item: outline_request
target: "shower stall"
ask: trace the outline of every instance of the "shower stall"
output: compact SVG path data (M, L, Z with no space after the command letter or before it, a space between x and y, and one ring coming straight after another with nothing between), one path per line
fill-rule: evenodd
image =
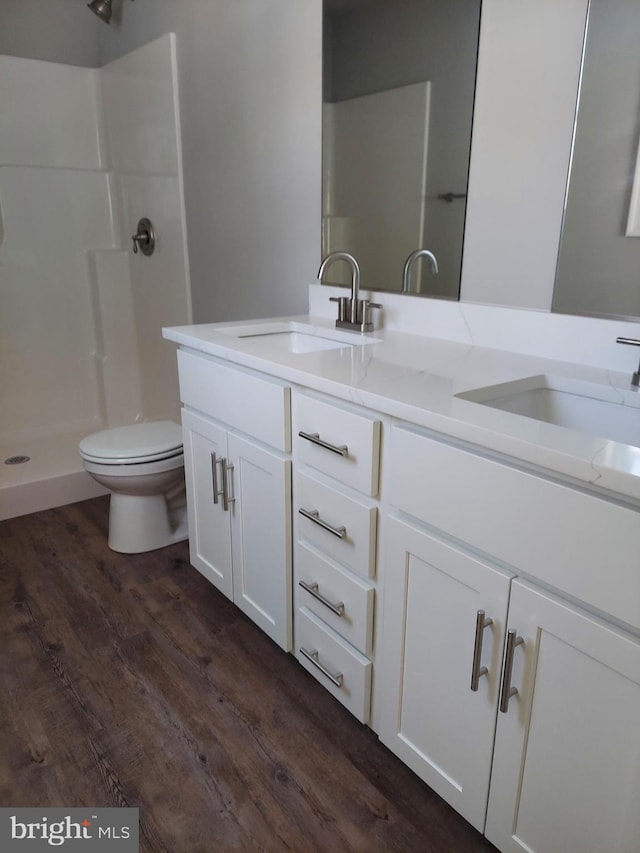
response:
M81 437L103 428L148 420L179 419L179 398L173 347L161 337L161 326L190 323L191 311L183 195L178 95L174 36L169 34L97 70L0 55L0 519L80 500L100 493L100 488L84 471L76 448ZM157 239L154 255L133 254L132 236L142 216L152 220Z

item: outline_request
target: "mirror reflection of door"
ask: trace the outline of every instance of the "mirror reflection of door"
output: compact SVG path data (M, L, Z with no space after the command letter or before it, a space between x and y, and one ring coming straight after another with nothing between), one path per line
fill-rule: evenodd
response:
M362 286L367 289L401 291L403 266L408 255L417 248L429 248L438 259L439 273L434 275L431 264L420 259L414 264L408 284L411 293L457 300L459 291L481 0L324 0L323 195L322 255L341 250L353 253L362 269ZM347 266L336 262L328 274L333 283L347 284L351 279Z

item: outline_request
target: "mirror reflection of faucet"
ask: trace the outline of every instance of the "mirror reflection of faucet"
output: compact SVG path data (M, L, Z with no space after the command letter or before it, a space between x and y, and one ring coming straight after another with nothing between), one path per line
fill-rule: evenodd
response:
M409 281L411 269L413 264L418 258L425 257L429 258L431 265L431 270L432 274L438 274L439 270L437 260L434 254L429 249L417 249L410 253L405 262L403 272L402 293L410 293L410 281Z
M318 280L322 282L322 277L329 265L340 260L346 262L351 266L352 275L351 290L351 297L331 297L330 301L338 302L338 317L335 327L349 329L355 331L365 332L374 331L374 325L371 318L371 308L382 308L381 304L359 298L360 282L360 267L354 256L349 253L341 251L331 253L324 258L318 272Z

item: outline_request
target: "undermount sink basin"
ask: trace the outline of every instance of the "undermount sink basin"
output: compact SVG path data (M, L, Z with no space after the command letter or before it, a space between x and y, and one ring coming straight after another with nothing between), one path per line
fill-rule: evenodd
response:
M290 331L285 332L273 333L267 333L255 335L244 335L239 337L260 339L268 338L267 344L294 353L304 353L349 347L354 344L331 340L302 332Z
M236 338L260 343L273 352L306 353L366 345L379 342L380 339L373 338L354 332L342 332L338 330L320 328L294 321L282 321L268 324L241 324L219 328L219 332Z
M636 391L561 377L540 375L516 381L489 386L457 394L457 398L595 436L640 447L640 394Z

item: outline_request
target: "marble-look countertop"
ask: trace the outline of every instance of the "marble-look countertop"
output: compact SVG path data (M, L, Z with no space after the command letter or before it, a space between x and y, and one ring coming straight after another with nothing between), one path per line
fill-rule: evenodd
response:
M164 328L164 337L184 347L230 361L430 429L443 434L510 457L522 463L537 466L569 480L640 502L640 448L520 416L456 397L460 393L487 386L540 375L577 379L629 392L629 374L459 342L386 330L366 335L343 333L356 345L308 353L291 353L281 346L281 339L265 337L238 337L231 331L241 325L236 322ZM334 322L323 318L304 316L252 321L241 324L266 330L283 321L294 321L315 334L335 333Z

